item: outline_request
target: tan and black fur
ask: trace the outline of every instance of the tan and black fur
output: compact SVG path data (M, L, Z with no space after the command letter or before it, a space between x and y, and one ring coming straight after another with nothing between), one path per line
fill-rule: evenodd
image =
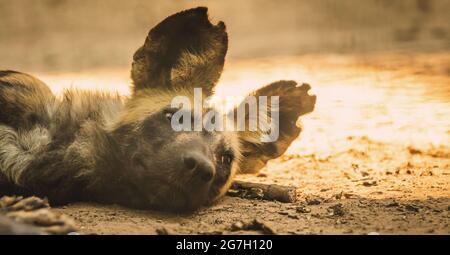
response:
M181 12L169 17L150 30L143 46L134 54L131 75L133 81L132 94L129 98L122 98L116 95L73 90L65 91L61 98L55 97L44 83L29 75L13 71L0 71L0 193L19 192L48 197L52 203L63 203L82 200L121 204L134 207L179 210L191 210L214 200L226 191L234 175L241 172L256 172L263 167L268 160L280 156L301 131L295 124L299 116L311 112L315 103L315 96L308 96L309 85L298 86L294 81L279 81L255 91L253 95L280 96L280 140L270 143L262 143L259 138L261 132L176 132L171 129L170 118L175 110L169 106L173 96L184 95L192 97L193 87L201 87L205 95L211 95L223 69L228 43L224 22L214 25L209 22L206 8L200 7Z

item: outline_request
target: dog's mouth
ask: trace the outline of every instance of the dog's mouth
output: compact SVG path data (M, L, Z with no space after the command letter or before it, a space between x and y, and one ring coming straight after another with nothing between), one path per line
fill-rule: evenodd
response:
M141 178L137 178L133 177L128 183L128 185L139 199L136 199L133 206L142 209L155 209L164 211L181 212L192 212L213 201L218 198L225 182L220 179L218 175L210 184L203 184L196 182L193 178L186 176L177 176L178 180L170 179L165 176L147 176L145 179L152 181L145 181ZM147 165L140 159L138 162L141 169L149 169Z
M218 196L218 189L210 186L200 188L188 187L180 187L180 185L175 185L168 182L160 180L158 186L154 187L149 190L141 185L134 185L133 189L136 191L136 195L140 197L139 202L134 206L143 209L154 209L172 212L192 212L207 204Z

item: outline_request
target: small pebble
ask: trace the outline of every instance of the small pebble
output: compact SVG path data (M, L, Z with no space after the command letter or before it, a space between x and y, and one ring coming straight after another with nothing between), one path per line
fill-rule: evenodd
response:
M304 206L300 206L296 208L296 211L300 213L310 213L311 211L310 209Z
M313 199L306 199L307 205L317 205L321 204L322 201L320 199L316 198L311 198Z
M244 226L243 222L239 221L234 223L231 226L231 231L237 231L242 230Z
M405 209L412 212L418 212L420 211L419 207L418 207L415 205L407 205L406 204Z
M375 181L364 181L363 184L363 186L369 187L374 186L378 185L377 184L377 182Z
M342 204L339 203L339 204L334 205L329 207L328 210L330 212L330 216L343 216L345 214Z

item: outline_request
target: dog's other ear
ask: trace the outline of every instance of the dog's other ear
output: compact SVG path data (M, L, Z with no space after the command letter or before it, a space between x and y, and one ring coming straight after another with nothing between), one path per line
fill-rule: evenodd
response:
M182 87L199 87L203 88L203 93L210 95L222 72L228 45L228 39L224 22L220 22L216 25L211 24L208 18L207 8L203 7L198 7L180 12L168 17L152 29L150 31L145 41L144 45L137 50L133 57L133 61L131 75L134 85L134 92L147 88L176 89Z
M276 158L282 155L293 141L298 137L302 128L296 125L297 119L301 116L314 110L316 99L315 95L308 95L310 87L307 83L297 87L296 81L278 81L264 87L254 92L251 96L267 96L268 98L272 96L279 96L279 107L278 111L279 115L279 135L277 140L272 142L262 142L260 138L263 133L259 131L255 132L245 131L239 132L239 137L241 144L241 152L243 156L243 160L240 164L239 169L239 173L255 173L265 166L268 160Z

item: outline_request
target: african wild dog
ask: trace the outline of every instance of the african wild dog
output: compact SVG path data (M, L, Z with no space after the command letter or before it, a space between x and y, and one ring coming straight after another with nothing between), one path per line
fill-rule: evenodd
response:
M174 96L181 95L192 97L194 87L201 87L205 95L211 95L222 71L227 50L228 39L224 23L210 24L206 8L200 7L172 15L150 30L143 46L134 53L131 74L133 83L131 97L125 98L104 93L73 90L66 91L61 98L55 97L44 83L29 75L13 71L0 71L0 193L19 192L48 197L53 204L84 200L121 204L132 207L177 210L191 210L208 203L219 197L227 190L235 173L257 172L270 159L280 156L301 131L295 124L298 117L314 110L315 96L308 95L309 85L298 86L292 81L278 81L255 91L253 95L280 96L280 136L276 142L262 143L259 138L263 132L254 131L230 132L226 131L176 132L171 128L170 119L177 109L171 108L170 102Z

